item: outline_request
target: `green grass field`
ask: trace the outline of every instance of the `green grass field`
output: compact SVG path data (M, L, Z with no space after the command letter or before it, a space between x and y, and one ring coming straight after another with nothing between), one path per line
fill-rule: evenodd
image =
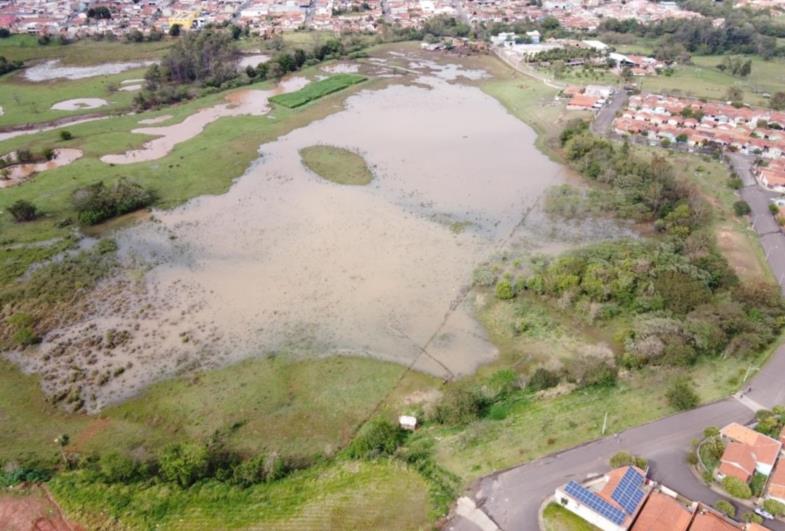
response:
M291 109L299 107L330 94L337 92L356 84L366 81L366 77L354 74L336 74L326 79L309 83L306 87L294 92L274 96L269 100L278 105Z
M318 175L334 183L346 185L368 185L373 179L373 174L362 157L352 151L334 146L317 145L304 148L300 150L300 155L305 166Z
M106 408L99 417L65 413L45 401L35 377L22 375L6 361L0 362L0 415L5 429L0 434L0 462L24 455L47 458L57 451L51 440L65 432L73 439L70 451L80 453L102 453L109 450L154 452L169 442L183 440L205 441L216 432L224 434L227 445L240 452L254 454L263 451L277 451L283 455L304 456L332 454L347 443L357 428L377 406L391 395L390 404L398 404L400 396L393 391L405 368L399 365L365 358L341 357L296 361L283 357L254 359L219 370L193 374L155 384L142 394L119 405ZM423 376L417 378L413 389L435 385L431 379Z
M202 482L187 490L164 484L105 485L85 478L78 472L60 475L48 485L71 519L84 523L90 528L115 528L119 522L128 529L232 529L236 528L291 529L348 529L410 530L428 528L432 524L427 483L415 472L393 462L338 462L331 465L315 467L270 484L262 484L243 489L216 482Z
M544 531L596 531L598 528L590 524L573 513L565 509L556 503L551 502L547 505L543 512L543 519L545 527Z
M113 62L123 62L155 59L160 57L172 43L168 38L158 42L135 43L100 41L95 41L88 39L81 40L68 45L61 45L53 42L48 45L39 45L35 35L14 35L9 38L0 40L0 54L10 60L34 61L45 59L61 59L64 64L75 65L89 65Z
M118 90L123 80L144 78L145 69L140 68L109 76L100 76L76 80L60 80L38 83L24 81L20 73L5 76L0 83L0 104L5 112L0 118L0 126L4 126L39 123L70 116L94 113L108 113L129 109L134 96L133 92ZM52 110L52 105L58 102L76 98L101 98L107 100L109 104L95 109L86 109L74 111Z
M641 89L648 92L662 92L678 95L719 100L725 100L728 88L732 86L741 89L744 94L744 103L766 106L768 101L763 95L781 91L785 85L785 60L779 59L767 61L752 56L752 74L747 78L734 77L717 69L716 65L722 62L722 56L693 56L691 65L677 65L672 76L656 76L641 78Z

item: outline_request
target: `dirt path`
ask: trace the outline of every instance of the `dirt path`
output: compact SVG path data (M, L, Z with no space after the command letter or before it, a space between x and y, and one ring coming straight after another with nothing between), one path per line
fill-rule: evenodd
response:
M0 529L7 531L84 531L83 527L66 520L61 510L44 486L35 485L22 492L10 494L0 494Z

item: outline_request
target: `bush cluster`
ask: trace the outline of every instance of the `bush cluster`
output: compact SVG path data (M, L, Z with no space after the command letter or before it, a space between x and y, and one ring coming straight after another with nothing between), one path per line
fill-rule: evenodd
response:
M124 178L121 178L109 187L101 181L77 190L72 194L72 201L80 222L87 225L93 225L119 215L131 212L150 205L154 200L154 195L152 191Z

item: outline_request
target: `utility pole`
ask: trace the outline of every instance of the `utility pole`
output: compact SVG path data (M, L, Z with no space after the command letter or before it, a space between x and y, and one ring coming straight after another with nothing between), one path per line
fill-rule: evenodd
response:
M604 436L606 432L608 415L607 411L606 410L604 417L603 425L602 430L602 436Z

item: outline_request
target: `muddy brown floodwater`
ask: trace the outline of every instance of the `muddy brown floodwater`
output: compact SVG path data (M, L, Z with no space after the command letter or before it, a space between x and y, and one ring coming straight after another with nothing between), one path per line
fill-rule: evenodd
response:
M413 85L394 84L378 90L364 90L347 99L346 109L260 147L260 159L223 195L196 198L176 209L154 213L156 219L117 233L122 262L143 273L106 281L84 321L46 336L37 352L14 357L28 370L43 373L44 389L53 394L77 385L90 412L129 396L151 382L193 368L215 367L244 358L284 350L307 355L358 354L396 362L443 377L465 374L495 357L497 353L472 315L472 297L466 297L476 265L503 248L548 187L565 181L564 170L534 148L535 133L476 87L449 82L430 71ZM325 181L303 167L298 150L316 144L338 145L362 154L377 177L366 187L346 187ZM451 80L457 76L455 68L444 71Z
M53 149L54 153L52 159L43 162L35 163L16 164L5 167L0 178L0 188L4 188L16 185L21 183L35 174L60 167L68 165L82 157L83 153L81 150L70 148Z

